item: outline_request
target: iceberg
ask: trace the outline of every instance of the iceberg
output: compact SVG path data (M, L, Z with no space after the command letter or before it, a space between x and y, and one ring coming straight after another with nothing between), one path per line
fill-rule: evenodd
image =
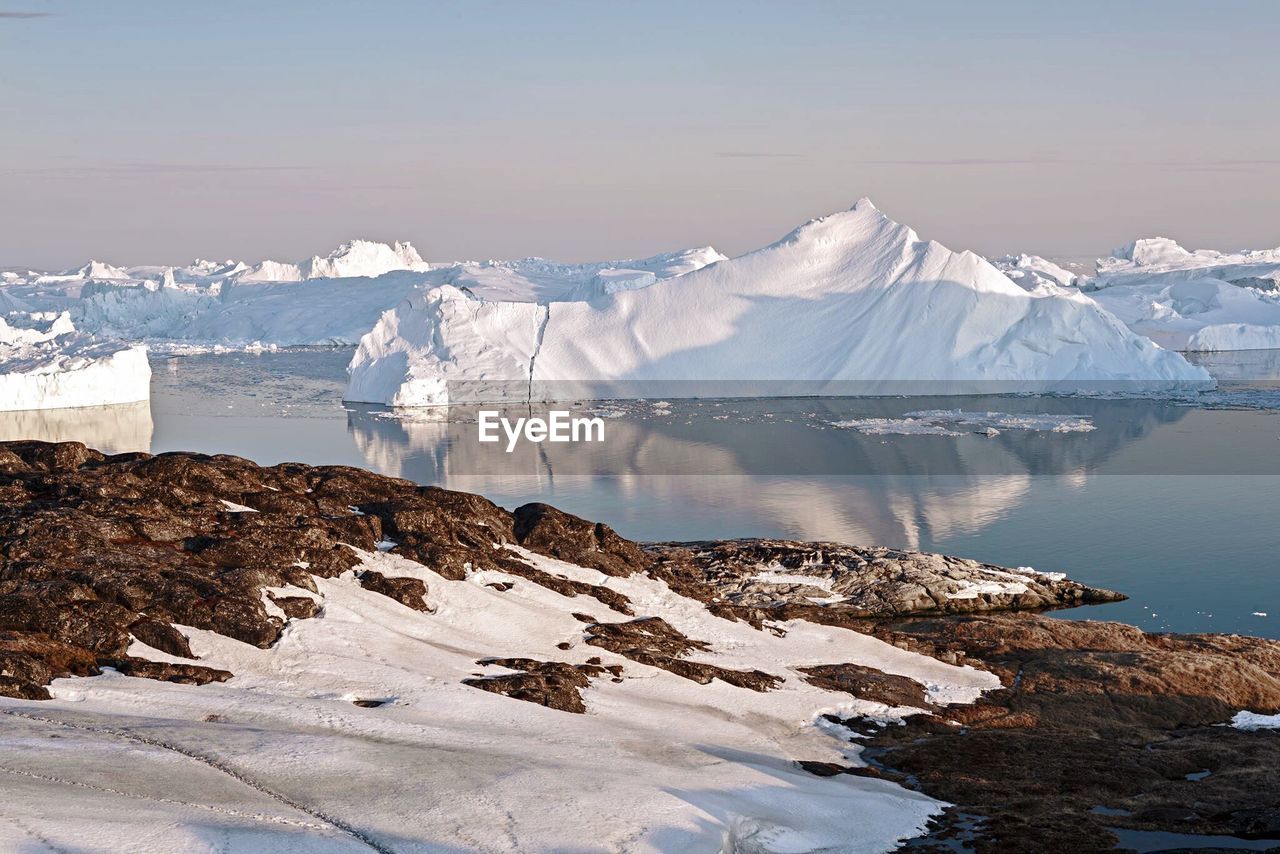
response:
M410 242L398 242L390 244L364 240L354 240L340 246L326 257L314 257L302 267L305 279L374 277L398 270L426 271L429 267Z
M1215 250L1187 250L1170 238L1157 237L1141 239L1113 251L1113 256L1096 261L1096 275L1080 283L1084 290L1095 291L1111 287L1154 282L1170 283L1200 278L1215 278L1235 285L1275 291L1280 278L1280 248L1226 253Z
M385 314L362 340L349 368L348 400L399 406L425 406L461 402L663 397L1022 392L1157 392L1211 384L1208 372L1129 330L1118 319L1078 292L1030 293L972 252L954 252L893 221L864 198L848 211L813 220L770 246L647 285L583 299L535 303L488 299L457 287L439 287L413 296Z
M251 267L243 264L232 265L230 261L223 265L225 271L208 271L206 275L220 273L236 281L251 282L295 282L313 279L344 278L372 278L396 271L426 271L429 266L410 242L388 243L357 239L340 245L326 256L314 256L308 261L296 263L267 260ZM198 261L189 270L195 274L197 265L204 265L205 270L209 270L209 262Z
M77 332L68 313L57 316L48 329L17 328L0 317L0 411L15 411L108 405L149 400L150 373L145 346L96 341L93 337Z
M531 302L594 298L651 284L725 258L709 247L673 252L644 259L565 264L539 258L429 265L409 243L383 244L355 240L327 256L299 264L196 261L185 267L129 267L124 278L75 280L76 297L66 295L67 282L35 284L19 277L0 290L0 312L53 308L70 310L78 326L99 336L151 343L153 348L185 352L194 349L255 349L265 347L354 345L375 325L381 314L417 292L448 284L477 297Z
M128 279L129 275L126 270L100 261L90 260L80 268L69 270L59 273L51 273L39 275L35 280L39 283L50 283L93 280L113 280Z
M1280 295L1234 284L1217 277L1158 279L1149 282L1110 286L1090 293L1090 297L1126 323L1130 328L1167 348L1185 351L1212 351L1280 348Z
M1212 351L1280 348L1280 249L1226 253L1213 250L1187 250L1169 238L1146 238L1114 251L1114 256L1097 261L1095 276L1079 283L1082 290L1135 331L1168 348L1186 351Z

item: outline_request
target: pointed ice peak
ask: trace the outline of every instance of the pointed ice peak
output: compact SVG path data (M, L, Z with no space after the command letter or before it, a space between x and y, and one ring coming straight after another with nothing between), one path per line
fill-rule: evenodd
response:
M803 245L815 244L832 247L841 246L851 246L869 241L881 242L912 243L919 242L919 237L912 229L893 220L877 208L869 198L862 197L849 209L812 219L795 229L780 240L755 252L773 251L792 244Z
M128 273L122 269L106 263L94 260L90 260L87 264L74 271L68 271L68 275L73 275L85 279L108 279L112 280L129 278Z

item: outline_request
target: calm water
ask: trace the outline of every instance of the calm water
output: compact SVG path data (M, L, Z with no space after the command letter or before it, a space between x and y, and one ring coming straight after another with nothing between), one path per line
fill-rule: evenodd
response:
M1225 354L1200 359L1223 383L1222 390L1190 402L1011 397L936 399L874 399L647 402L573 407L607 414L604 444L522 446L513 454L476 442L475 412L464 408L404 415L341 403L346 349L155 359L152 404L59 412L0 414L0 438L78 439L107 450L191 450L242 455L267 464L288 460L356 465L392 475L482 493L506 507L541 499L644 540L769 536L836 540L943 551L989 561L1055 571L1131 594L1131 601L1061 614L1128 621L1149 630L1236 632L1280 636L1280 351ZM899 418L912 410L962 408L966 410L1073 415L1088 418L1093 431L1064 433L1004 430L992 438L957 426L958 436L866 435L832 425L853 418Z

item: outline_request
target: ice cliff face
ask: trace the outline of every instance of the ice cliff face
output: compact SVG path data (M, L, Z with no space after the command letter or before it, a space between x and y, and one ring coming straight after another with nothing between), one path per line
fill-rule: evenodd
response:
M77 333L68 314L62 313L46 329L16 328L0 317L0 411L11 411L91 406L142 401L149 399L150 372L145 347L95 341L91 336Z
M1147 391L1210 381L1206 373L1131 331L1085 296L1061 293L1029 294L980 257L927 242L862 199L853 209L809 222L771 246L633 291L616 292L599 299L548 303L544 314L442 288L387 313L364 339L352 363L348 399L411 406L466 400L681 395L898 393L990 391Z

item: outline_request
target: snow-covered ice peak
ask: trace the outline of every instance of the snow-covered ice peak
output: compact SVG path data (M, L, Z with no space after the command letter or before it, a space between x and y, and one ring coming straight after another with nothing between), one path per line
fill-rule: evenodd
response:
M50 283L101 280L121 280L130 278L129 273L124 269L96 260L91 260L80 267L56 273L35 274L34 280L39 283Z
M125 270L106 263L90 259L88 263L75 272L82 279L126 279L130 276Z

